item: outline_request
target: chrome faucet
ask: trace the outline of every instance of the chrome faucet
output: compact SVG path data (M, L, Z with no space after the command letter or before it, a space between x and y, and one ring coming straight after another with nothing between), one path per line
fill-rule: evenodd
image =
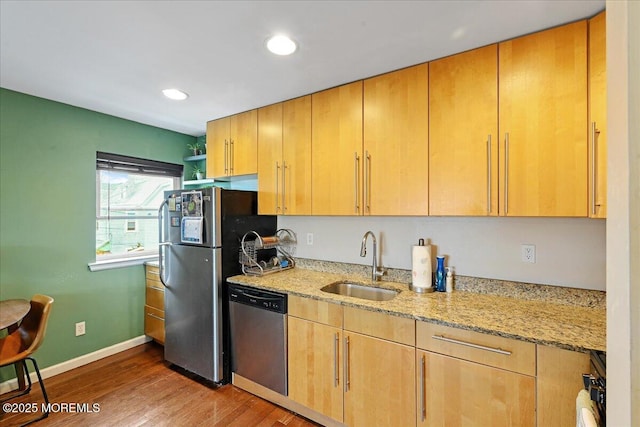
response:
M372 278L371 276L372 281L376 281L380 280L380 277L384 274L383 270L377 267L377 241L375 236L372 231L367 231L364 235L362 240L360 254L361 258L366 256L366 245L368 236L371 235L373 242L373 250L372 273Z

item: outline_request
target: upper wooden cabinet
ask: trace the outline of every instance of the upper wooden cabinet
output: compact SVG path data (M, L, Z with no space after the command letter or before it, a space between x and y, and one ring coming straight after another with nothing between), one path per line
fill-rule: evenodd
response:
M428 215L429 150L428 139L429 120L428 101L428 65L426 63L364 80L364 110L363 197L364 215Z
M311 197L312 191L311 168L312 162L311 117L311 95L306 96L283 102L283 173L284 177L282 182L283 208L285 215L310 215L312 211L312 201Z
M258 201L260 214L292 215L311 215L311 96L309 95L258 109Z
M252 110L236 115L207 122L207 176L215 178L253 174L257 174L257 110Z
M504 42L499 44L499 105L501 198L500 203L500 214L511 216L587 216L587 127L585 121L587 114L587 21L581 21Z
M283 177L282 168L282 103L278 103L258 109L258 214L282 214L282 182Z
M312 214L317 215L361 215L363 211L362 200L363 161L362 156L362 81L352 83L312 94L312 186Z
M429 63L429 215L466 215L481 216L498 215L498 45L491 45L434 61Z
M207 124L206 137L207 145L206 174L208 178L220 177L228 175L228 160L229 138L230 127L229 126L230 120L229 116L224 118L210 121Z
M589 153L589 216L595 218L606 218L607 206L607 110L606 94L607 90L606 79L606 15L603 11L589 21L589 140L590 144Z

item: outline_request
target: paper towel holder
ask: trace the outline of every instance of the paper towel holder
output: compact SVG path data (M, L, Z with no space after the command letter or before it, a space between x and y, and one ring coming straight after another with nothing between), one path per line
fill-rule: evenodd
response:
M413 283L409 283L409 290L413 291L417 293L431 293L435 290L433 286L427 287L415 287L414 288Z
M435 291L434 286L430 286L426 287L422 286L416 287L418 286L413 286L413 283L409 283L408 287L410 288L408 289L417 293L431 293ZM418 239L418 246L425 246L425 242L423 238ZM431 283L433 283L433 276L431 279Z

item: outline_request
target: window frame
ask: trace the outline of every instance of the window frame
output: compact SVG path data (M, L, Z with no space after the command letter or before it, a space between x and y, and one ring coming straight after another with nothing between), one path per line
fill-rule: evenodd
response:
M118 171L129 174L169 177L173 179L173 190L182 188L183 165L163 162L108 153L96 152L96 172L95 183L96 187L95 210L95 218L96 222L103 220L124 220L124 233L136 232L139 228L141 219L147 221L155 220L157 226L158 216L120 215L114 216L109 214L105 216L101 215L101 188L101 171L107 170ZM94 262L89 262L89 270L96 271L142 264L147 261L157 259L158 248L145 250L141 252L121 253L98 256L94 250ZM135 221L135 230L128 230L129 221ZM94 235L94 248L97 238L97 226Z

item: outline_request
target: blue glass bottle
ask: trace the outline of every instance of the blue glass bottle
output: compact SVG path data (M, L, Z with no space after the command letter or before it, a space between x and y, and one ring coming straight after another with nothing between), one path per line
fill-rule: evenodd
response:
M436 256L437 264L435 276L436 287L436 291L441 292L446 292L446 277L444 265L444 256Z

